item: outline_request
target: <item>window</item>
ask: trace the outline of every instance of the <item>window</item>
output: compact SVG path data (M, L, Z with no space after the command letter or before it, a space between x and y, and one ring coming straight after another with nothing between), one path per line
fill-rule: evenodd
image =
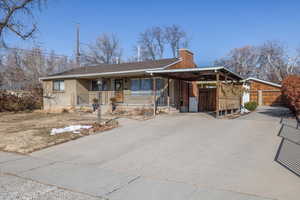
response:
M91 87L92 91L100 91L99 85L98 85L96 80L92 80L91 83Z
M102 82L102 88L99 88L99 85L97 84L97 80L92 80L91 83L91 90L94 91L107 91L108 89L109 80L107 79L103 79Z
M144 91L148 91L152 89L152 80L148 78L146 79L140 79L141 81L141 90Z
M159 96L162 94L165 84L164 79L158 78L160 79L156 79L156 95Z
M54 80L53 83L53 90L56 91L64 91L65 87L64 89L64 80Z
M156 79L156 89L158 90L162 90L164 87L164 79Z
M139 91L140 89L140 79L131 79L131 91Z
M138 96L147 95L151 95L152 93L152 79L148 78L140 78L136 79L131 79L131 94L134 95Z

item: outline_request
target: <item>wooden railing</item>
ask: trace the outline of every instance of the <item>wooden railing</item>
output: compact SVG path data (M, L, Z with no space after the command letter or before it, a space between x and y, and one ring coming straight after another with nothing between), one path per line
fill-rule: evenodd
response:
M111 103L111 98L116 96L115 95L115 91L90 91L87 93L81 93L77 94L77 105L83 105L81 106L87 105L91 106L94 102L93 99L98 99L99 95L99 92L101 97L100 102L102 105L106 105ZM136 103L136 101L142 101L139 103L144 104L149 103L149 101L142 97L149 97L151 105L153 102L153 94L148 95L150 94L144 95L142 92L140 95L127 93L124 92L124 102L125 104L129 104L133 102ZM167 106L167 92L168 91L164 90L156 93L156 105L159 106Z
M100 94L101 99L100 100L100 104L105 105L110 104L111 102L111 98L115 96L115 92L113 91L89 91L88 93L78 94L77 95L77 105L92 105L94 101L94 99L97 99L98 101L99 96L99 92Z

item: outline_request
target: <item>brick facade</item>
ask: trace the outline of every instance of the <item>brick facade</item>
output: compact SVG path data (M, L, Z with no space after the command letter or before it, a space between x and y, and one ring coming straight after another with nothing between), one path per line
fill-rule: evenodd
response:
M169 67L168 69L173 69L190 68L195 68L196 66L194 62L193 56L194 58L194 56L192 52L186 49L179 49L179 56L182 60L182 61L176 64Z

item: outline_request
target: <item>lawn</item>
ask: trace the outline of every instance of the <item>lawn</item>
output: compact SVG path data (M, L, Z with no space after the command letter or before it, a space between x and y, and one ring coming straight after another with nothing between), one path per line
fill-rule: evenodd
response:
M0 113L0 150L4 151L15 152L25 154L41 149L71 140L76 139L85 135L88 135L94 133L91 131L82 131L78 134L73 133L69 132L63 133L56 135L50 135L50 131L54 128L60 128L65 127L71 125L91 125L95 123L96 119L96 115L92 113L81 112L65 113L56 113L30 112L24 112L20 113ZM113 128L116 124L110 124L97 130L99 131Z

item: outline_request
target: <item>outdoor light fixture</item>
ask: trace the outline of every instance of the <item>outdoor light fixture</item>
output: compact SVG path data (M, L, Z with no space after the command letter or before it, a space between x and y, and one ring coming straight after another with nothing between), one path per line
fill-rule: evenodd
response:
M101 80L103 79L97 79L97 85L101 86L103 81Z

